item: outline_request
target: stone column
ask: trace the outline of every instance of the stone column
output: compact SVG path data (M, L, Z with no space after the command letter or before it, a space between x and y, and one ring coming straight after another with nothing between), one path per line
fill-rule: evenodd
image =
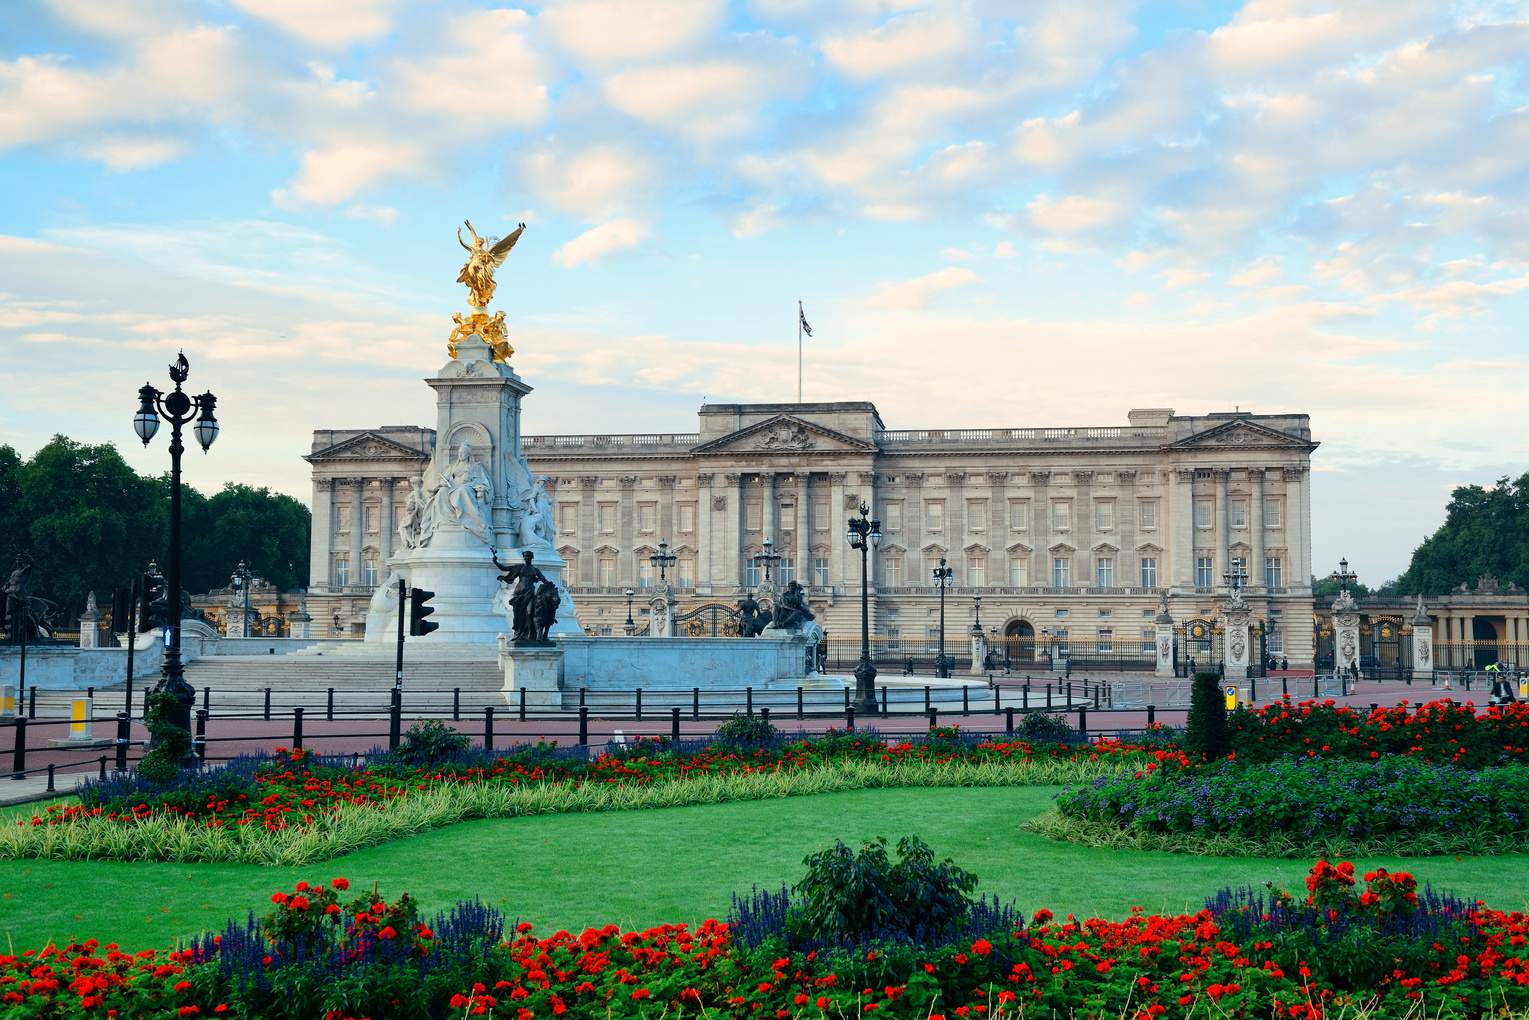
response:
M966 507L964 483L966 476L964 472L947 472L945 476L946 508L945 525L946 543L949 549L948 555L951 565L955 570L955 585L963 587L969 584L966 572L966 561L965 548L968 536L966 530Z
M713 576L720 583L735 587L741 585L744 577L741 560L743 516L741 474L728 473L724 475L726 489L722 504L724 528L717 557L718 564Z
M333 493L333 480L328 478L316 478L313 482L313 509L310 540L310 587L328 586L332 580L332 544L334 535L332 507Z
M1169 578L1165 579L1174 588L1192 593L1195 587L1196 528L1194 522L1194 469L1182 468L1175 471L1176 483L1168 490L1172 540L1168 543Z
M713 504L712 484L714 475L710 473L698 473L696 477L697 489L697 538L699 547L696 570L696 582L699 590L697 594L710 594L714 576L712 566L716 558L713 542Z
M1094 512L1092 497L1092 471L1073 471L1074 497L1073 544L1078 546L1073 571L1073 583L1078 586L1092 588L1097 585L1097 569L1094 548L1096 544Z
M1308 488L1304 480L1306 466L1299 465L1283 469L1286 486L1285 508L1286 516L1287 554L1291 562L1288 566L1295 569L1294 578L1301 587L1309 588L1311 575L1310 510Z
M1173 657L1174 620L1169 610L1167 593L1163 592L1160 596L1158 611L1154 620L1155 626L1155 646L1156 662L1155 675L1159 677L1171 677L1175 676Z
M800 471L796 475L797 495L796 518L796 528L794 536L795 570L795 579L805 586L810 583L811 553L813 537L811 514L810 472Z
M1357 604L1350 593L1344 590L1332 605L1335 646L1334 663L1335 671L1341 674L1357 661L1359 650L1359 630L1360 616Z
M903 521L906 548L904 568L904 584L916 587L929 587L931 581L924 557L925 546L923 484L925 476L923 472L908 472L903 475L905 486ZM926 623L920 620L918 637L922 637Z
M830 492L829 501L829 527L828 532L830 571L829 581L831 586L842 588L846 583L846 556L845 551L848 547L839 534L846 529L841 525L847 520L845 508L845 486L846 472L841 471L829 473Z
M1216 494L1216 544L1212 581L1212 587L1220 583L1220 575L1230 567L1230 544L1229 480L1230 468L1215 468Z
M1461 660L1459 664L1460 668L1474 669L1476 660L1475 654L1474 621L1474 614L1467 612L1460 614L1457 618L1457 627L1459 635Z
M984 671L983 663L986 656L986 637L981 627L974 624L970 630L970 645L971 659L970 674L975 675L982 675Z
M1431 682L1436 667L1433 638L1432 621L1424 607L1422 596L1419 594L1416 612L1412 620L1413 638L1414 679Z
M650 612L650 621L649 636L656 638L673 637L673 600L667 585L656 586L656 594L649 600Z
M580 501L577 536L580 550L579 581L584 584L597 585L599 580L596 549L602 544L598 520L598 476L581 476L579 480L580 490Z
M1250 645L1249 638L1249 608L1239 595L1235 597L1223 606L1223 617L1225 621L1226 654L1225 677L1230 680L1240 680L1248 678Z
M365 478L351 477L351 523L350 546L350 570L349 583L353 586L362 584L364 579L361 568L364 533L364 513L363 502Z
M638 480L636 476L618 476L618 482L621 491L618 518L617 540L621 553L618 563L618 584L635 588L637 579L635 502L634 497L635 486Z
M669 538L672 547L680 544L676 531L676 523L674 519L674 492L677 476L670 475L657 477L660 491L657 526L660 538Z
M393 502L396 479L391 477L382 477L380 481L381 495L379 527L379 584L386 579L386 564L392 553L394 507Z
M98 608L95 592L91 590L88 595L86 608L79 618L80 631L79 636L79 647L83 649L93 649L99 647L99 624L102 618Z
M1250 532L1251 562L1249 566L1249 587L1255 590L1263 590L1267 595L1265 565L1266 554L1265 543L1264 491L1264 471L1262 467L1250 467L1247 469L1250 485Z
M988 543L990 549L987 585L994 587L1004 587L1008 585L1006 556L1002 565L1003 573L995 579L993 572L995 568L994 559L1005 551L1010 544L1006 483L1008 471L987 472L989 508L988 521L989 536Z

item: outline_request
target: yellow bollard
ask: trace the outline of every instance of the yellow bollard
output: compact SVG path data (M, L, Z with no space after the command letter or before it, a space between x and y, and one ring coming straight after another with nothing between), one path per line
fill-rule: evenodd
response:
M15 686L10 684L0 685L0 716L12 716L16 715L15 698Z
M69 740L86 741L92 739L91 726L93 719L93 699L89 698L73 699Z
M1234 711L1238 705L1238 688L1235 686L1227 686L1224 688L1225 696L1225 706L1227 711Z

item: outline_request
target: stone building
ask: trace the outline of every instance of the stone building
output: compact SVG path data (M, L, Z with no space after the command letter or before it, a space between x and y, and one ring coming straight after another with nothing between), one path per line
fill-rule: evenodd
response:
M774 581L800 581L830 637L854 645L859 633L860 556L845 541L846 521L863 500L882 523L883 541L871 560L871 611L879 658L923 657L938 641L940 595L931 578L942 557L955 574L944 603L947 652L962 656L976 620L1020 669L1051 653L1102 665L1153 660L1150 636L1161 594L1185 630L1183 654L1207 663L1217 658L1217 607L1229 568L1246 571L1246 594L1272 654L1306 667L1312 662L1309 460L1314 448L1307 416L1239 412L1180 417L1167 409L1132 410L1121 426L890 431L869 401L795 404L709 404L701 407L696 434L523 436L522 451L555 498L557 541L586 632L622 634L630 589L641 592L659 579L649 557L666 541L676 595L675 619L702 633L765 579L757 560L768 538L780 558ZM392 539L381 523L395 518L410 476L421 472L434 437L430 429L394 428L314 433L314 540L309 605L317 632L337 613L347 634L357 633ZM639 629L645 624L640 593L633 611Z
M1494 576L1485 575L1473 586L1463 583L1445 594L1424 599L1420 610L1415 596L1369 595L1356 598L1359 619L1358 652L1362 669L1387 671L1399 667L1416 671L1478 669L1499 661L1524 668L1529 659L1529 592L1513 583L1503 587ZM1334 629L1330 598L1317 603L1314 614L1317 660L1324 668L1334 660ZM1431 657L1419 655L1418 626L1424 626L1431 637Z

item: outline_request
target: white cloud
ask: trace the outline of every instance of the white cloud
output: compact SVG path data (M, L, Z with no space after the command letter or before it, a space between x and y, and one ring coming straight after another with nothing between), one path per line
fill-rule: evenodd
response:
M737 214L734 218L730 228L734 236L740 239L756 236L781 227L785 224L776 205L770 204L761 204Z
M976 257L970 252L961 248L949 247L944 249L939 253L942 258L953 261L970 261Z
M657 170L649 159L620 145L595 145L579 152L567 153L554 149L546 149L530 154L524 165L525 178L537 195L562 210L590 219L603 217L630 204L649 189Z
M177 159L187 148L183 142L173 139L108 136L80 146L83 155L100 161L114 171L123 172L148 169Z
M955 288L973 285L980 282L980 277L972 270L960 267L948 267L939 271L898 284L885 283L869 301L874 306L896 309L911 309L922 308L931 297L940 292Z
M1001 258L1016 258L1019 254L1011 242L1007 240L998 243L994 249L994 255Z
M374 143L340 144L305 154L297 175L287 188L271 191L272 202L280 208L299 209L305 204L333 206L388 177L413 175L422 172L427 164L425 154L420 147L406 144Z
M875 28L858 34L829 37L820 44L824 55L840 73L854 80L865 80L949 57L972 48L976 35L971 19L949 8L942 10L922 10L898 16Z
M636 247L648 234L641 225L631 219L615 219L596 227L565 243L551 256L554 263L570 269L582 263L598 263L611 253Z
M414 111L448 117L460 130L483 131L508 127L529 127L541 121L549 107L548 80L551 75L550 65L532 48L524 34L532 19L520 10L491 10L457 16L448 25L449 50L420 60L400 61L395 68L403 105Z
M618 74L606 80L603 92L613 107L632 116L665 129L704 138L741 134L753 126L757 110L790 86L783 68L768 64L737 61L712 61L701 63L649 67Z
M234 6L257 18L271 23L281 30L307 43L336 48L376 38L391 29L395 0L232 0Z
M581 61L601 68L633 60L652 59L683 51L711 34L720 24L724 6L721 0L575 0L546 4L539 17L555 40Z

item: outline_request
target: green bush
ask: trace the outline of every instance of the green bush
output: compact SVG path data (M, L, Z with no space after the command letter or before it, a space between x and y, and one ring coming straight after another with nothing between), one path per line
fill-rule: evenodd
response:
M470 738L451 729L439 720L432 719L415 723L403 736L398 747L393 753L396 758L410 765L421 765L453 757L467 748L470 742Z
M179 775L179 763L189 754L192 744L191 734L188 730L175 725L171 720L170 713L175 706L176 697L166 692L151 692L145 698L145 726L158 743L147 752L137 766L136 772L142 778L158 782L171 782Z
M1198 672L1194 675L1190 707L1183 744L1186 753L1191 756L1214 760L1225 758L1231 752L1231 738L1228 726L1224 695L1221 689L1219 674L1214 672Z
M774 739L778 732L777 726L762 717L753 717L735 712L732 717L717 728L715 736L720 743L731 745L757 745L766 743Z
M1025 714L1017 729L1018 734L1031 741L1063 741L1074 735L1075 731L1066 719L1041 712L1031 712Z
M791 890L804 896L804 904L790 921L795 936L816 939L855 939L870 935L885 936L898 933L914 937L918 929L945 930L963 918L971 907L977 876L954 865L949 858L937 863L930 848L916 836L905 836L897 842L898 861L894 864L887 854L885 837L862 845L858 854L840 840L834 847L806 857L807 875Z

